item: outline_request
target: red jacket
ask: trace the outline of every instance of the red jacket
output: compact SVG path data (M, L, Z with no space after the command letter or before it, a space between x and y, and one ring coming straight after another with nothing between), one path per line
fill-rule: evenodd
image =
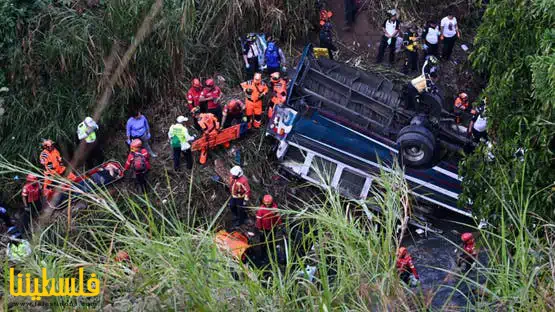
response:
M406 255L405 257L397 259L396 266L399 273L400 274L404 272L412 272L412 273L416 279L419 279L419 277L415 267L412 261L412 259L410 255Z
M189 110L191 110L195 107L199 106L200 102L200 97L202 92L202 88L201 90L197 90L197 89L193 87L191 88L190 88L187 94L187 99Z
M219 105L217 102L221 95L221 91L219 87L215 86L212 89L204 88L201 94L202 97L209 98L209 97L213 98L212 100L208 100L207 103L207 108L210 109L214 109L218 107Z
M150 159L150 155L149 154L145 148L141 148L140 152L145 158L146 165L146 169L147 171L151 169ZM127 160L125 164L124 169L126 171L130 168L135 156L134 153L135 152L130 152L127 158Z
M27 203L31 203L36 202L40 200L41 191L40 186L38 182L34 182L32 183L27 183L23 186L22 193L21 193L27 202Z
M248 201L251 194L251 190L247 179L245 176L242 176L237 179L230 177L230 183L229 181L230 186L231 194L233 198L241 198L247 201Z
M472 257L476 257L477 255L477 253L475 249L475 245L474 241L469 241L471 242L464 243L463 248L466 254L472 256Z
M261 205L259 209L256 214L256 220L255 227L260 230L270 231L277 225L282 223L281 217L277 209L278 208L276 203L272 203L272 207L266 207L265 205Z

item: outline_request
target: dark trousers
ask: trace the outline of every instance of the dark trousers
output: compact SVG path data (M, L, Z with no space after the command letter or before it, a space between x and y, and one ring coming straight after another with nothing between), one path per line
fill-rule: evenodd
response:
M431 55L438 57L439 57L439 52L438 54L439 49L439 45L438 43L434 44L430 44L429 42L426 42L426 44L428 47L426 51L426 56Z
M22 220L22 224L24 229L27 233L31 232L31 219L35 219L39 216L40 212L42 209L42 203L40 199L38 201L32 202L28 204L29 208L30 209L25 209Z
M144 172L136 172L135 175L135 180L137 187L138 192L141 193L146 193L147 189L147 173L146 171Z
M207 113L208 111L208 105L207 101L203 101L199 103L200 111L200 113Z
M280 66L276 67L272 67L268 66L267 69L267 73L271 75L273 73L277 72L281 72L281 68Z
M354 23L356 16L357 11L357 7L355 1L355 0L344 0L345 25L350 26Z
M247 61L250 67L247 69L246 70L247 76L247 80L250 80L254 78L254 74L259 71L259 68L258 57L251 57L253 58L248 58Z
M208 113L211 113L215 115L219 122L220 120L221 122L222 114L222 109L220 105L219 105L215 108L208 109Z
M223 128L227 128L231 126L242 122L243 114L244 113L234 114L229 114L228 112L225 123L223 126Z
M483 132L478 131L473 128L472 127L472 132L473 140L475 143L479 143L482 138L485 140L489 139L488 138L487 133L487 131L481 131Z
M246 218L246 213L244 205L244 200L241 198L231 198L229 205L233 215L234 223L237 226L243 224Z
M389 61L392 65L393 64L395 60L395 56L396 42L397 38L395 37L391 38L391 45L390 43L389 46L387 41L390 39L384 35L381 41L377 58L378 63L382 62L385 54L385 50L386 50L388 46L390 48Z
M400 280L404 282L405 284L409 284L411 273L406 271L403 271L400 275Z
M449 38L445 37L443 41L442 58L446 60L448 60L450 57L452 53L457 38L456 34L455 36Z
M406 74L410 71L416 71L417 69L417 63L418 55L417 51L410 51L406 50L405 52L406 54L406 58L403 70Z
M192 169L193 165L192 153L190 148L184 151L182 151L180 147L175 148L174 146L173 151L173 155L174 169L177 170L179 169L180 165L181 154L183 153L187 167L188 170Z
M328 51L329 59L333 60L333 56L332 52L336 51L338 49L330 42L326 42L328 41L322 42L321 40L320 45L321 46L319 47L328 49Z

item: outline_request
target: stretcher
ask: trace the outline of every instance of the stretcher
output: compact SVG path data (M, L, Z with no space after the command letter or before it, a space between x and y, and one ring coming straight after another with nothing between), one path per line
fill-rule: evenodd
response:
M226 148L229 147L229 142L238 138L245 134L248 130L248 123L242 123L224 129L221 131L214 131L208 134L204 134L203 136L193 142L191 149L193 151L201 151L200 159L199 162L204 165L206 162L208 150L213 149L220 145L224 145Z
M215 236L214 240L219 250L227 254L240 261L244 261L246 256L245 254L247 250L251 247L248 242L248 238L240 232L234 231L230 233L224 230L220 230Z

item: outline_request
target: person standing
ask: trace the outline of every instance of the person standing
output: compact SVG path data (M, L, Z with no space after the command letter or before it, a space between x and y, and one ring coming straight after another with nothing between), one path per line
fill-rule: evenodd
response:
M222 110L220 105L219 100L222 94L221 89L217 86L215 86L214 80L210 78L205 81L205 87L201 93L200 98L201 103L206 101L207 112L212 114L217 117L218 120L221 120L222 116ZM202 113L202 108L201 111Z
M439 58L439 48L438 50L439 42L439 38L441 33L435 21L428 21L424 29L422 36L423 42L426 46L425 51L425 56L432 55Z
M202 83L201 85L200 79L196 78L194 78L192 82L192 87L188 90L187 95L187 99L188 107L190 112L196 107L200 107L202 113L206 113L207 111L206 102L200 103L200 97L203 89Z
M274 110L276 105L282 105L286 102L287 94L287 82L285 79L281 78L279 73L273 73L271 76L270 85L272 89L272 96L268 110L268 119L272 118Z
M351 28L351 27L355 21L358 8L357 9L357 4L355 0L344 0L344 5L345 21L344 30L348 32Z
M262 54L256 42L256 34L251 33L247 35L243 49L243 59L245 64L247 75L247 79L252 79L255 73L260 70L260 66L258 57Z
M320 47L322 48L326 48L328 52L329 59L333 60L333 52L337 51L337 49L333 43L332 24L328 21L323 25L319 33L319 37Z
M468 128L468 134L472 136L475 143L479 143L482 139L486 141L488 140L487 129L486 103L486 101L484 98L478 107L471 110L472 118Z
M249 200L251 194L251 190L249 185L248 180L243 174L243 169L239 166L234 166L230 171L229 186L230 184L231 198L229 203L233 216L233 222L234 226L239 226L243 224L246 218L247 214L245 210L245 205Z
M281 48L272 40L268 45L264 54L264 59L268 74L272 74L273 73L282 71L286 72L286 59L284 54Z
M389 63L393 64L395 60L396 41L398 36L400 32L400 22L397 18L397 13L395 9L391 9L393 10L388 11L390 17L384 21L383 26L383 34L378 53L377 59L377 63L381 63L383 60L385 54L385 50L389 47L390 51L389 58Z
M147 118L139 111L137 111L136 114L128 119L126 127L127 140L127 144L130 145L133 139L137 139L141 140L142 144L146 149L148 151L149 155L155 158L157 156L150 147L149 142L151 136L149 124Z
M147 174L151 167L150 160L150 156L147 150L142 147L142 141L139 139L133 139L130 145L130 152L128 155L124 168L124 172L128 170L132 167L135 174L135 179L137 187L139 192L144 193L147 191Z
M404 34L403 43L405 49L406 57L403 69L403 71L406 75L410 71L417 71L418 53L418 35L416 25L411 24L408 31Z
M251 80L241 83L241 86L246 95L246 114L248 118L250 123L256 128L260 128L262 123L263 101L269 90L268 86L262 81L262 75L259 73L255 73L253 80Z
M255 226L259 231L265 235L273 231L274 228L282 223L281 217L278 211L278 206L274 201L272 195L266 194L263 198L262 204L257 211L256 215L256 219Z
M42 209L41 188L40 184L37 177L32 174L28 174L26 178L26 183L23 187L21 194L24 207L23 226L27 231L30 230L31 219L38 217Z
M441 20L440 27L441 35L440 37L443 41L442 58L445 60L449 60L453 50L457 38L460 38L460 32L458 27L457 20L450 12L448 15Z
M459 255L457 261L457 265L462 268L462 272L467 272L472 266L475 261L477 256L477 252L475 248L475 241L472 233L466 232L461 235L461 240L463 243L463 253Z
M183 153L187 165L187 169L191 170L193 165L192 155L190 142L194 140L194 137L189 134L187 128L183 125L188 119L183 116L179 116L176 121L178 122L169 128L168 135L173 152L174 170L179 170L180 164L181 154Z
M97 138L96 132L98 131L99 127L95 121L90 117L86 117L84 121L79 124L77 128L77 134L79 142L84 141L85 147L84 151L86 159L86 167L91 168L98 164L103 162L104 158L103 153L99 145Z

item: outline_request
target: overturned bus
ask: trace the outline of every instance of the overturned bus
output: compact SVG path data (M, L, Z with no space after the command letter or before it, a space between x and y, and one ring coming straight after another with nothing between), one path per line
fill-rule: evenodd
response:
M455 124L455 116L444 109L443 97L437 93L423 93L418 96L419 107L435 108L434 112L410 110L406 102L404 86L395 85L391 81L328 59L314 57L311 46L307 46L297 66L296 73L291 77L286 104L276 109L267 129L267 134L276 139L275 153L283 170L321 187L331 186L347 197L353 199L365 199L369 194L373 179L381 170L390 172L397 158L405 169L405 177L417 206L426 214L448 210L467 216L472 216L469 207L458 207L462 179L458 175L458 163L462 150L474 146L472 140Z

